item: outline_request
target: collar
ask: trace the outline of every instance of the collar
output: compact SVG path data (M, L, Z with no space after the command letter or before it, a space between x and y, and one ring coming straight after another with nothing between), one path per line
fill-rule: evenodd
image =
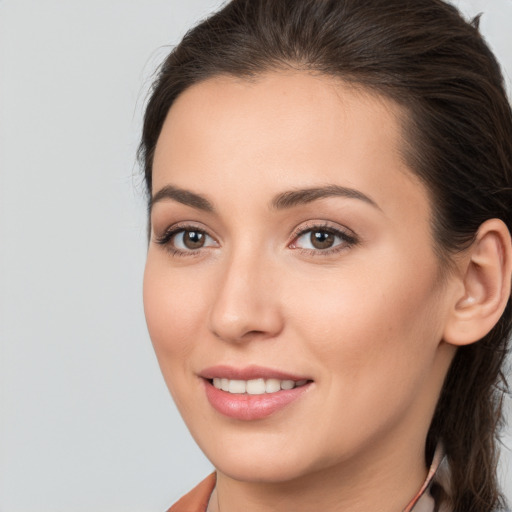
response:
M445 494L449 494L451 486L451 480L449 468L446 456L442 444L437 445L432 462L426 479L418 493L402 512L451 512L446 504L437 504L431 492L432 488L435 486L441 487Z

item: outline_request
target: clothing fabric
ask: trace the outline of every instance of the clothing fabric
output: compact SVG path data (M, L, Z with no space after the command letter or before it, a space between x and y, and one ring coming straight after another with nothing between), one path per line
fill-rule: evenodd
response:
M415 497L402 512L450 512L450 509L445 505L441 505L437 504L432 492L436 487L441 488L444 493L449 495L451 485L451 481L449 467L446 458L443 453L442 447L438 446L435 452L432 463L425 481ZM208 502L216 484L216 474L212 473L191 491L169 508L167 512L206 512L208 507Z
M206 512L209 500L216 484L216 474L212 473L207 477L192 490L167 510L167 512Z

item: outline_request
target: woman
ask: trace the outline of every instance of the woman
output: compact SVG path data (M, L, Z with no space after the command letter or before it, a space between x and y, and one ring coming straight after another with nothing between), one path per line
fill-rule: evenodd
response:
M148 103L140 152L149 195L150 237L143 293L147 323L164 378L192 434L217 471L170 510L224 512L241 511L494 511L505 507L496 482L496 437L501 418L501 396L506 383L502 370L511 325L512 117L497 62L474 26L463 21L456 9L439 0L235 0L187 34L162 65Z

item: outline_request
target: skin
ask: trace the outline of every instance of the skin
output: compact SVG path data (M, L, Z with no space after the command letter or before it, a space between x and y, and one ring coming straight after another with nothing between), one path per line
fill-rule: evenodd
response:
M218 470L217 488L210 507L224 511L401 511L418 491L426 475L424 448L426 435L446 372L456 349L442 339L456 297L461 295L461 282L455 273L443 275L433 247L430 203L425 189L401 158L400 110L392 102L326 77L300 72L274 72L249 81L220 76L187 89L173 104L158 140L153 167L153 196L168 185L200 195L215 209L208 212L186 195L158 199L151 208L151 235L144 281L144 302L148 327L165 381L193 437ZM223 364L241 368L254 364L308 377L314 381L300 399L268 417L252 422L222 416L208 403L199 373L206 367ZM336 195L280 209L270 204L282 192L328 185L351 188L371 200ZM206 244L196 251L185 248L180 233L165 244L157 243L173 225L204 231ZM336 236L329 251L312 247L307 229L338 230L350 236Z

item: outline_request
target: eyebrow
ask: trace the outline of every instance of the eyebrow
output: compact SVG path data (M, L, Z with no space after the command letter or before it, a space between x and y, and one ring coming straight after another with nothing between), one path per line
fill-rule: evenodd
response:
M360 200L380 210L381 210L375 201L358 190L337 185L327 185L325 186L287 191L279 194L271 201L272 208L280 210L294 207L300 205L308 204L317 200L332 197L341 197Z
M327 186L307 188L287 191L278 194L272 199L270 204L271 208L279 210L287 209L313 202L317 200L332 197L341 197L360 200L380 210L380 207L369 197L358 190L337 185L325 185ZM167 185L161 189L151 198L149 206L149 212L156 203L166 199L170 199L190 207L211 213L215 211L213 204L204 196L191 191L177 187L173 185Z
M171 185L167 185L161 189L150 199L149 210L151 213L152 208L156 203L166 199L170 199L191 207L208 212L214 212L214 208L211 202L202 195Z

